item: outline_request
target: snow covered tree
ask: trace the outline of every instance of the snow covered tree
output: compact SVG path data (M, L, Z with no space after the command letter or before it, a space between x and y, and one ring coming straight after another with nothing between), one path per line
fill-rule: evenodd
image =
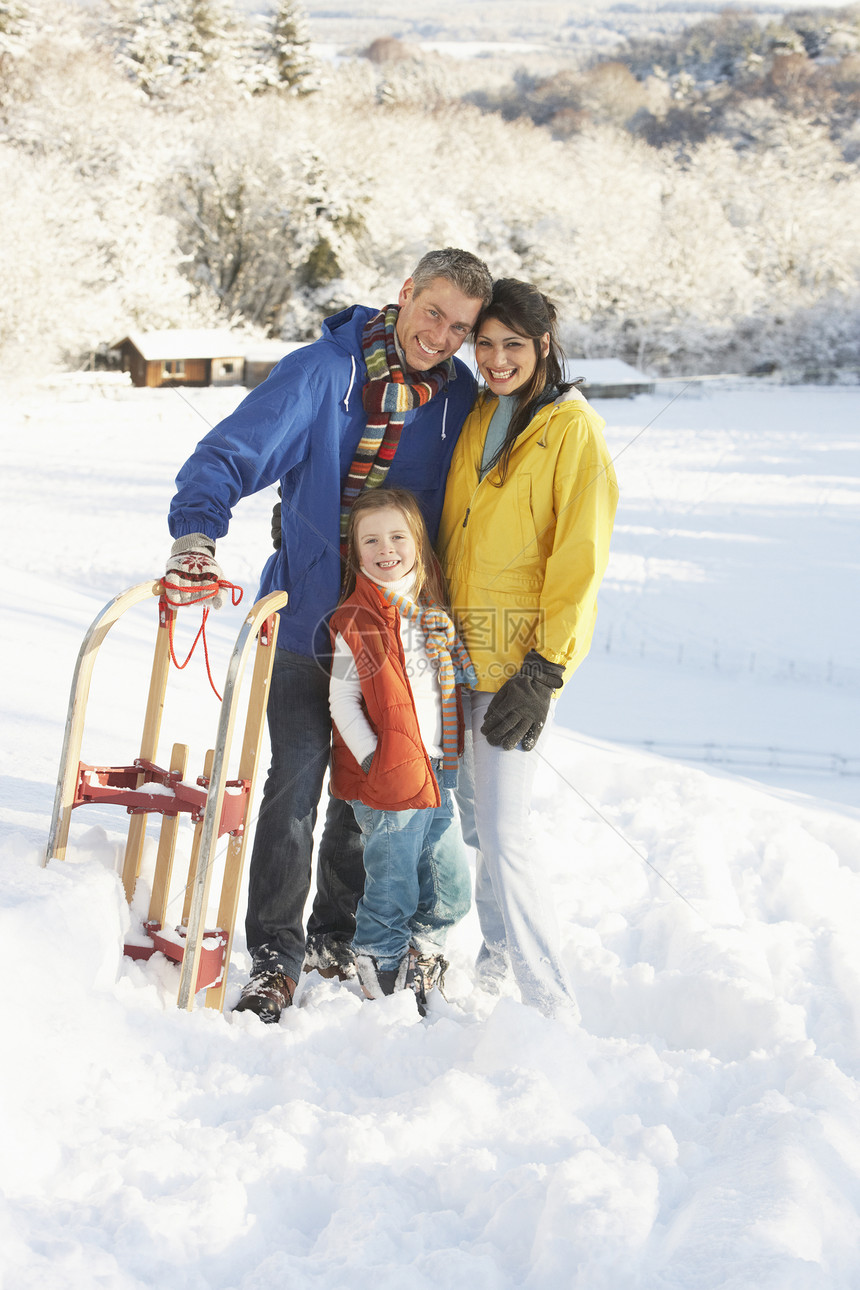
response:
M253 63L245 78L253 92L262 93L268 90L284 91L304 95L319 89L318 67L310 52L310 41L305 13L294 0L279 0L264 23L252 47Z
M186 80L195 74L202 75L221 65L228 64L234 59L237 52L236 29L236 20L229 0L187 0L187 9L183 16L187 24L189 35L189 47L186 68Z
M227 316L239 315L277 337L287 326L293 337L314 334L323 315L343 305L336 286L355 256L354 246L363 229L359 200L352 185L337 182L319 156L301 143L299 123L295 124L296 144L274 145L264 128L229 145L220 134L195 147L187 162L165 187L165 209L177 218L182 231L183 271L197 288L214 293Z
M235 79L238 75L239 33L229 0L119 0L114 6L116 17L116 41L122 66L150 98L163 98L179 87L218 70Z
M660 372L748 370L758 359L812 367L850 363L857 350L860 201L859 55L848 11L819 41L771 53L738 81L697 82L698 69L741 65L751 28L719 23L663 74L634 79L623 53L564 78L543 58L536 78L513 81L510 63L485 76L472 64L435 55L378 66L361 57L336 65L324 79L297 75L308 49L293 0L270 17L279 41L236 22L227 0L103 0L112 10L60 4L43 22L38 0L0 0L0 221L8 246L0 267L0 346L74 355L129 328L227 317L294 340L315 335L321 318L352 302L384 303L429 246L462 245L482 255L496 275L535 280L559 301L570 351L591 357L624 356ZM421 181L406 185L396 168L367 168L367 138L406 139L421 169ZM494 101L476 91L476 83L500 90Z
M118 41L121 64L149 97L158 97L166 93L179 81L188 41L187 25L179 21L171 0L139 0L120 12L118 28Z

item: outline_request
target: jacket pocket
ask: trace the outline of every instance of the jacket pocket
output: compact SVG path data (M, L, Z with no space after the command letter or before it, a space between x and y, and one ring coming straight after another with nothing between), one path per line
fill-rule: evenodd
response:
M540 551L532 504L532 478L530 474L521 473L516 476L517 490L517 507L520 524L521 547L518 562L528 567L532 566L539 561Z
M545 563L532 509L532 478L529 473L517 472L510 475L501 489L487 487L488 495L482 501L481 513L474 515L473 520L480 535L475 537L465 564L469 579L489 587L504 588L540 588Z

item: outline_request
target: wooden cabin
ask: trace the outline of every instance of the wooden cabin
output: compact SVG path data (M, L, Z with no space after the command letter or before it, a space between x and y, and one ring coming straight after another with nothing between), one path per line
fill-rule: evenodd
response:
M110 348L120 352L122 370L129 372L133 384L138 387L231 385L243 383L245 362L243 351L244 343L239 337L227 330L178 330L132 332Z
M623 398L654 391L653 379L620 359L583 359L575 358L565 358L565 379L572 382L582 380L581 392L588 399ZM474 351L471 341L466 341L457 356L477 375Z
M624 398L655 391L653 379L620 359L588 359L566 358L565 363L567 379L573 381L583 378L582 392L589 400L605 398Z
M258 342L249 347L245 355L245 369L244 384L251 389L262 383L281 359L286 355L304 347L309 342L288 342L271 340Z

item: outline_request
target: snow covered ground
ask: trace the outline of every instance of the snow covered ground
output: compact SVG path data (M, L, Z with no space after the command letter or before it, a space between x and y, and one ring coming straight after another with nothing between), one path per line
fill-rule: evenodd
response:
M333 6L326 0L310 0L303 6L309 17L309 32L314 41L365 48L374 38L396 36L427 51L433 50L460 58L526 56L534 50L557 57L566 49L609 48L629 37L675 32L738 7L764 21L779 19L786 10L765 0L748 3L736 0L690 0L670 4L636 0L533 0L525 7L520 0L413 0L407 9L399 0L354 0L347 6ZM828 0L812 0L806 9L824 8Z
M0 1279L9 1290L331 1290L514 1290L853 1290L860 1282L860 776L859 399L856 390L664 386L654 395L602 406L622 488L617 530L593 654L563 698L558 729L538 778L535 851L552 871L568 961L578 986L584 1025L573 1034L506 997L496 1001L471 988L477 928L471 916L455 934L447 1001L438 997L422 1022L406 997L365 1005L353 989L305 977L301 1002L276 1027L175 1007L178 969L159 957L136 964L119 953L128 916L115 872L123 820L104 806L75 814L69 860L41 870L71 672L85 627L114 593L161 571L167 543L164 515L175 470L204 429L231 408L240 390L132 391L114 378L80 378L0 390L4 431L1 516L5 571L0 827L0 914L4 1055L0 1070ZM120 764L136 755L155 621L141 606L110 634L96 673L84 758ZM214 734L217 707L198 659L171 686L162 742L190 741L195 769ZM267 548L271 493L244 502L218 553L227 575L252 593ZM225 610L211 621L211 650L221 674L243 610ZM248 961L240 931L227 1000L234 1001ZM742 746L747 779L730 773Z

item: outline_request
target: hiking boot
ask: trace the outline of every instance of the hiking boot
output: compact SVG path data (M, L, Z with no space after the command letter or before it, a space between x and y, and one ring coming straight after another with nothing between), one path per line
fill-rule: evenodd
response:
M421 956L411 947L398 966L392 969L380 969L372 956L359 954L355 960L357 976L365 995L371 999L381 998L402 989L410 990L414 993L419 1014L424 1017L427 1011L427 993L438 985L441 992L445 974L449 965L441 954Z
M369 955L360 954L355 957L355 968L359 983L367 999L377 999L391 995L401 989L412 988L413 971L411 954L407 954L396 967L389 969L380 969L375 958Z
M507 953L501 947L489 946L484 941L477 957L475 966L476 972L476 981L479 988L489 994L499 997L511 975L510 965Z
M422 1017L427 1015L427 995L437 984L444 998L444 980L449 964L441 954L420 956L416 950L410 949L410 956L412 963L411 980L410 984L415 994L419 1013Z
M282 1011L292 1005L296 982L281 972L264 972L252 977L248 983L243 987L240 999L233 1009L234 1012L253 1012L264 1024L273 1024L278 1022Z
M321 977L330 979L335 978L344 981L355 977L355 956L350 941L342 937L327 933L308 935L303 966L303 971L307 973L317 971Z

